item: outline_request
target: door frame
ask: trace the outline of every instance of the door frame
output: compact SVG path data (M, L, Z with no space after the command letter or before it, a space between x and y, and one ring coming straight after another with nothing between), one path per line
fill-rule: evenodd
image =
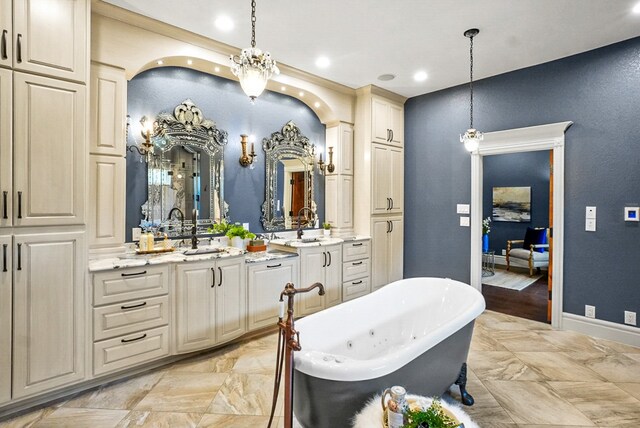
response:
M483 156L546 150L553 150L554 158L552 167L554 172L553 217L554 215L553 241L554 245L552 259L554 273L552 295L552 314L551 325L555 328L562 329L562 319L564 232L564 158L565 132L573 124L572 120L550 124L492 132L484 133L484 138L477 150L471 153L471 247L470 285L482 292L482 253L481 249L483 177Z

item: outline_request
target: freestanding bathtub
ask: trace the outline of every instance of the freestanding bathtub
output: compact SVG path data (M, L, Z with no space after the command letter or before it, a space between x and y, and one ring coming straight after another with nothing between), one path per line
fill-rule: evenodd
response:
M466 284L454 280L438 278L414 278L394 282L368 295L309 316L296 322L296 328L300 333L301 351L294 353L294 415L304 428L345 428L351 426L351 419L374 395L393 385L404 386L409 393L427 396L440 396L454 383L459 383L463 391L466 378L466 362L475 318L485 309L484 299L478 291Z

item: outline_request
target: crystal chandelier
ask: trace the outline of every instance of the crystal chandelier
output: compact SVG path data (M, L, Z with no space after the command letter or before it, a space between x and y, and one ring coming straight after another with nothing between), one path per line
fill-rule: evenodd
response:
M255 36L255 30L256 18L255 14L256 2L251 0L251 23L252 27L251 44L251 48L243 49L239 55L231 55L231 70L234 75L238 77L243 90L249 97L252 103L264 90L267 82L274 73L279 75L279 70L276 64L276 61L271 58L269 52L263 52L256 47Z
M479 148L479 144L483 139L483 135L473 127L473 38L478 35L479 31L478 29L470 29L464 32L464 36L470 39L470 85L469 83L470 91L470 128L462 135L460 135L460 142L464 143L465 149L469 152L473 152Z

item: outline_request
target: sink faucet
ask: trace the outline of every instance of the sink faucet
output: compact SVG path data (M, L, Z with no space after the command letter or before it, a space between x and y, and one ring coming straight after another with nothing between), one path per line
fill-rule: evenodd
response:
M310 212L312 217L315 217L315 213L310 208L305 206L301 208L298 212L297 217L298 228L297 229L297 239L301 239L303 234L302 226L301 221L301 215L305 210Z
M181 231L181 234L184 229L184 215L183 211L179 208L177 207L173 207L169 212L167 218L167 220L171 220L173 213L176 212L179 214L179 218L181 222L181 228L180 233Z
M197 245L199 241L197 238L196 234L197 232L197 227L196 223L193 223L191 231L192 236L191 237L191 249L196 249L198 248Z

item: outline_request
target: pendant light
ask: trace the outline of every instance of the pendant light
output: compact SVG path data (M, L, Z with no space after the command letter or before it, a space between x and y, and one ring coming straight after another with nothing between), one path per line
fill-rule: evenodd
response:
M470 128L462 135L460 135L460 142L464 143L464 147L468 152L472 152L478 149L480 142L483 138L483 135L473 127L473 41L474 37L478 35L479 31L478 29L470 29L464 32L464 36L470 39L470 85L469 83L470 91Z
M251 23L252 27L251 44L251 48L247 48L242 50L239 55L233 55L230 57L231 63L230 67L233 74L238 77L243 90L253 103L258 96L262 93L266 86L267 82L274 73L279 75L279 70L276 64L276 61L271 58L269 52L262 52L260 49L256 48L255 35L256 16L255 12L256 6L256 0L251 0Z

